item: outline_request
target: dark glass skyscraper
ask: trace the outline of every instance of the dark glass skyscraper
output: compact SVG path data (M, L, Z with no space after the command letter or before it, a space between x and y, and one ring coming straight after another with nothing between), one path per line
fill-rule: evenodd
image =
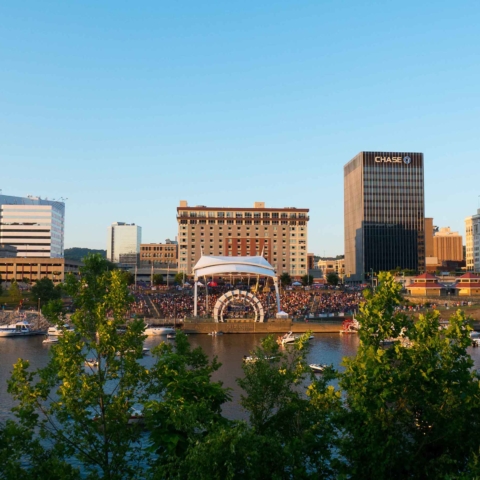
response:
M371 270L376 273L397 268L425 271L424 206L424 187L423 154L407 152L361 152L344 166L344 211L345 233L345 272L347 281L362 281Z

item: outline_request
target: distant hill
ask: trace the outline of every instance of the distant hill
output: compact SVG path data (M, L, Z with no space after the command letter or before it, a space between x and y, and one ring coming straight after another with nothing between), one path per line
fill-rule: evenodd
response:
M81 261L87 254L92 253L98 253L102 255L102 256L106 258L106 250L98 250L86 248L72 247L74 248L69 248L64 250L64 258L68 260Z

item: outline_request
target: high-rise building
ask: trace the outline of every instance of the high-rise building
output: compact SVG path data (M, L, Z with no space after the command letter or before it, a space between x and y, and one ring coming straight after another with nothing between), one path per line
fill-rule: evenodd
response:
M466 229L466 267L467 271L476 272L480 272L480 209L478 209L476 214L465 219Z
M108 228L107 235L107 259L115 263L119 263L121 260L120 255L126 255L137 258L140 251L141 237L141 227L134 224L127 224L123 222L115 222Z
M433 241L434 233L433 218L425 218L425 257L432 257L434 256L434 252Z
M434 254L433 256L437 258L440 263L452 261L463 262L463 240L461 235L457 232L452 232L448 226L444 228L440 228L435 234L433 240Z
M17 257L33 257L64 258L64 227L65 205L62 201L49 200L31 196L23 197L0 195L0 245L11 245L17 249Z
M345 273L349 281L363 281L368 273L392 270L398 267L423 272L425 267L424 208L424 183L423 154L406 152L361 152L344 166L344 211L345 233Z
M189 207L186 201L181 201L177 209L179 256L179 271L189 274L202 254L224 256L248 256L263 255L274 267L279 275L285 272L296 278L307 274L307 248L309 209L292 207L280 208L266 208L264 202L255 202L253 208L235 208L199 206Z

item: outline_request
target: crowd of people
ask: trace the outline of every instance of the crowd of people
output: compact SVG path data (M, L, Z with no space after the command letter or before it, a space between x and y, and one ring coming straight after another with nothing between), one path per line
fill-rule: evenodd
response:
M280 296L281 309L293 318L305 316L311 313L315 314L332 313L347 313L356 311L361 298L361 293L337 292L322 293L297 289L299 290L283 291ZM178 292L137 292L130 312L132 316L140 316L170 319L180 319L193 316L194 310L194 293L190 290ZM204 289L198 290L197 309L197 314L202 317L213 315L213 309L217 301L229 288L210 288L208 296ZM262 304L266 318L274 317L277 311L276 295L274 291L268 291L255 294ZM253 316L254 312L247 302L243 300L236 305L234 301L224 313L228 318L248 318Z

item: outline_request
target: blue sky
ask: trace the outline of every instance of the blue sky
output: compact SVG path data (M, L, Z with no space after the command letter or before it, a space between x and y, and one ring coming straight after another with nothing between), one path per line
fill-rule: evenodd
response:
M115 220L141 224L144 242L161 242L177 235L176 208L181 198L193 205L226 206L253 206L253 201L265 201L269 207L310 207L309 250L318 254L343 254L343 165L361 150L418 151L425 153L426 216L433 216L435 225L448 226L464 234L464 218L479 209L480 127L480 3L471 1L448 2L276 1L253 2L75 1L6 1L0 3L0 132L1 190L8 195L37 195L50 198L67 197L66 247L106 248L106 227Z

